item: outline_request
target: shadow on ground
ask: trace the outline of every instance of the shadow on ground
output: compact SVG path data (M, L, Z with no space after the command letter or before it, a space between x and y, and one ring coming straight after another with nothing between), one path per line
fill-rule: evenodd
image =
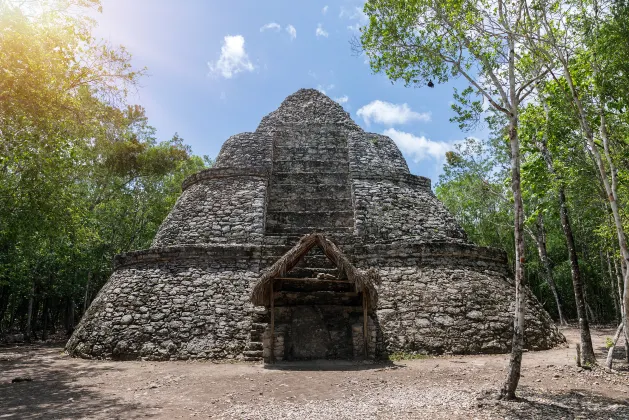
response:
M82 361L70 362L61 367L54 363L54 359L59 357L61 348L57 347L28 346L0 348L0 419L13 419L28 420L32 419L87 418L102 417L114 419L131 417L131 413L140 407L135 404L130 404L118 398L108 397L98 391L98 384L91 386L84 386L77 384L77 380L84 376L97 377L115 369L111 367L95 366ZM27 377L32 378L31 382L12 383L12 379L17 377Z
M557 392L542 394L523 387L520 393L522 399L516 402L501 402L499 411L503 412L504 418L515 419L603 419L629 419L629 401L621 398L616 399L597 395L586 389L575 389L564 392Z
M341 360L304 360L302 361L286 361L276 362L272 364L265 364L264 368L268 370L295 371L357 371L370 370L395 369L405 367L402 365L397 365L390 361L385 360L379 361L363 361Z

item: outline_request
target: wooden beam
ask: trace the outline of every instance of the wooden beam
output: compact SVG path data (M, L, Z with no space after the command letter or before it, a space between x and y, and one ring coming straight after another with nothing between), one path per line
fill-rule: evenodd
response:
M275 319L274 308L274 291L273 287L274 283L274 280L271 281L270 290L271 295L270 300L271 303L270 308L271 313L270 344L270 362L274 364L274 326L275 322L274 317Z

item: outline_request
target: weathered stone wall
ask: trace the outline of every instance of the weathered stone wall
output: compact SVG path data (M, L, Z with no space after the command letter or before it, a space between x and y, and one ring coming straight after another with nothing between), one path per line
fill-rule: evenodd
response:
M378 287L379 299L377 315L382 332L385 350L389 353L398 352L418 352L436 354L447 352L458 353L501 353L510 350L513 330L513 307L514 287L505 276L492 271L475 271L465 268L426 267L402 266L398 267L381 267L380 272L384 282ZM559 340L559 335L552 321L534 298L529 298L525 337L527 348L534 350L552 348Z
M256 261L260 252L251 249L210 247L185 249L156 251L128 255L118 259L119 266L93 302L66 347L71 355L83 357L128 359L143 358L150 360L200 359L220 359L241 357L250 335L252 306L248 300L250 286L258 277L259 267ZM185 258L174 259L174 255L184 254Z
M510 351L513 328L513 301L515 290L505 254L500 250L460 243L434 243L424 244L411 241L401 241L389 244L357 245L352 248L355 265L364 268L377 266L383 282L376 286L378 293L377 321L380 329L378 354L383 355L397 352L452 353L500 353ZM549 315L544 310L535 297L528 293L525 339L527 348L533 350L548 349L564 341Z
M408 174L409 172L406 162L398 148L390 138L379 134L371 133L366 133L360 129L360 131L348 131L349 163L350 169L355 176L363 176L368 174L377 175L384 177L391 175Z
M231 243L250 244L261 243L264 234L267 179L263 176L247 175L203 179L191 185L184 191L158 231L152 246L159 247L182 244L198 244Z
M422 178L407 175L405 179L366 179L354 178L352 186L354 195L356 233L367 241L387 241L414 238L421 242L440 241L446 240L458 242L465 241L466 235L442 204L425 185Z
M272 156L272 141L271 137L262 133L241 133L231 137L223 144L213 167L216 168L234 168L247 169L251 167L270 167Z

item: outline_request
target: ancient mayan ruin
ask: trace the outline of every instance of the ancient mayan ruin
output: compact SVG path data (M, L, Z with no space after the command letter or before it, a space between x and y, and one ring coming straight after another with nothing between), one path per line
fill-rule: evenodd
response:
M448 353L496 353L509 351L512 334L513 283L505 254L499 250L475 246L432 192L430 179L410 174L404 158L390 137L364 132L339 105L317 90L303 89L288 97L277 110L264 117L255 132L235 135L225 142L213 167L187 178L183 185L183 193L157 233L151 248L116 256L113 274L88 310L66 346L70 355L91 358L167 360L182 359L237 359L274 361L322 358L382 358L395 352ZM530 349L547 349L565 341L553 322L530 292L527 308L526 346Z

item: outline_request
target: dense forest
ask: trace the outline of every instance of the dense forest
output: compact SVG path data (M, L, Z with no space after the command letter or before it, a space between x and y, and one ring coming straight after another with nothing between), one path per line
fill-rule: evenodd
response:
M112 257L117 253L148 247L156 230L179 195L185 176L211 165L210 159L191 155L190 149L176 133L170 139L158 140L142 108L128 100L145 70L132 68L130 54L91 36L93 22L85 17L84 7L98 6L97 2L78 0L74 2L38 2L36 8L26 9L7 1L0 4L0 336L19 333L27 339L46 339L49 333L69 333L110 274Z
M456 78L464 79L470 87L462 91L454 90L453 121L465 129L484 124L492 134L486 139L469 139L447 154L447 163L436 192L477 244L501 247L510 254L516 283L513 347L509 371L500 395L512 400L520 376L526 308L521 294L528 284L560 322L578 319L584 363L596 364L588 323L613 321L619 324L617 339L626 320L629 301L629 254L626 233L628 227L629 125L629 4L626 0L486 1L418 1L370 0L364 7L370 23L362 32L360 44L375 72L383 72L392 80L416 87L432 86Z

